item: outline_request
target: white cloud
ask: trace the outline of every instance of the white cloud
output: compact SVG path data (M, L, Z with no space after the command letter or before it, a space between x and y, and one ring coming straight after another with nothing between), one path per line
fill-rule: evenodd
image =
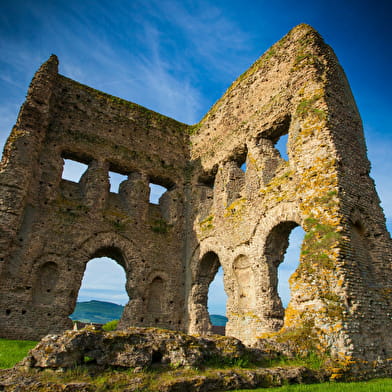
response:
M170 25L178 29L178 40L186 40L187 44L185 55L194 59L197 58L201 64L205 64L209 68L221 71L223 79L228 74L238 71L238 61L240 56L249 45L250 36L238 26L236 22L226 17L219 8L207 1L200 1L196 3L190 2L179 2L156 0L148 3L144 2L140 3L148 14L157 20ZM232 61L235 56L237 61ZM219 77L219 73L215 76Z
M79 293L77 301L80 302L85 302L95 300L114 303L120 305L126 305L129 300L127 294L122 293L118 291L115 291L103 289L84 289L82 288Z

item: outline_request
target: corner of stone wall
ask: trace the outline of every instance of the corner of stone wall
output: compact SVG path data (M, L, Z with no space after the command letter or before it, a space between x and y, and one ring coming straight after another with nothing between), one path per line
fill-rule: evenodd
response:
M50 121L53 92L56 88L58 65L57 57L52 55L40 68L36 73L30 85L26 99L20 110L16 124L7 140L0 165L0 276L5 276L9 279L12 270L11 265L13 261L11 256L14 246L15 237L23 222L29 220L25 215L30 211L25 211L32 185L39 169L38 162L44 138ZM10 287L3 287L4 291Z

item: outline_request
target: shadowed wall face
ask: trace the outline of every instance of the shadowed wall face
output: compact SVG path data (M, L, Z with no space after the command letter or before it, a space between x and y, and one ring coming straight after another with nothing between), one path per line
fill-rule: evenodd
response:
M102 93L57 74L57 59L52 57L40 69L33 80L16 125L8 141L2 163L2 198L4 207L1 211L2 247L1 279L7 311L2 314L1 332L3 336L35 339L49 333L57 333L72 325L68 317L73 311L87 262L92 258L106 256L114 259L124 268L127 278L126 290L130 298L119 325L154 325L167 328L182 327L184 307L182 254L184 225L184 172L187 166L188 148L185 125L136 105ZM64 179L64 159L85 165L80 178L73 181ZM164 186L166 190L157 204L149 202L150 187L152 183ZM110 190L110 177L115 174L123 176L119 188ZM161 249L165 249L169 256L162 257Z
M68 328L86 263L93 257L110 256L123 266L127 277L126 289L130 299L124 310L119 326L157 326L204 334L211 331L207 308L208 288L220 265L224 272L228 322L226 332L250 344L256 344L261 336L283 342L293 336L298 340L290 342L301 352L304 342L314 342L314 347L341 359L354 358L370 361L392 357L390 278L391 274L391 243L369 170L360 117L344 74L333 52L310 26L300 24L270 48L251 68L238 78L198 124L188 126L134 104L84 86L57 73L57 59L53 56L39 70L32 81L27 98L5 148L0 173L0 219L1 335L7 337L35 338ZM287 309L283 308L277 290L277 269L286 251L290 231L300 225L305 231L299 266L290 279L291 299ZM64 158L85 164L86 169L77 183L62 178ZM166 190L157 204L149 202L150 184L162 185ZM109 173L123 176L118 190L110 190ZM287 138L287 157L281 157L276 144L283 138Z

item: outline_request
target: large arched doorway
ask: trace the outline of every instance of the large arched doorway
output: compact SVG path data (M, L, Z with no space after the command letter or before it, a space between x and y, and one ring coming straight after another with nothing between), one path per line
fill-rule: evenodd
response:
M210 322L212 326L212 332L219 334L225 334L225 327L228 320L226 314L227 295L224 288L224 275L222 266L219 266L218 270L209 286L208 294L207 307L209 315Z
M209 292L210 286L214 279L216 277L221 266L218 255L214 251L209 251L203 255L199 262L195 272L190 301L190 305L191 311L190 310L189 331L191 333L206 334L212 332L212 325L210 321L210 317L208 308L209 302ZM220 275L223 281L223 270ZM212 289L216 288L216 283L212 288ZM212 305L214 301L209 303ZM213 309L217 309L215 305ZM219 274L218 276L218 282L219 280Z
M129 297L126 288L127 279L125 268L125 261L120 251L115 248L103 248L94 254L93 256L86 264L78 295L77 302L74 310L70 317L73 321L77 320L83 323L88 323L105 324L111 321L120 319L123 313L124 307L129 302Z
M295 272L299 265L300 259L301 248L305 233L301 226L295 226L289 234L288 239L288 246L284 254L282 262L278 265L278 279L277 286L278 294L281 300L283 307L286 309L290 301L291 295L289 280L293 273Z
M289 303L291 294L290 290L289 279L298 267L300 259L300 251L305 232L295 221L284 221L274 226L267 237L264 254L268 269L270 292L270 302L271 306L269 313L274 322L270 325L274 325L276 329L280 329L284 325L285 309Z

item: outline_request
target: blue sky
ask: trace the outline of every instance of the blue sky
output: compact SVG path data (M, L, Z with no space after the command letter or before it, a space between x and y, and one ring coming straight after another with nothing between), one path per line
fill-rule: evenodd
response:
M391 46L391 26L392 2L388 0L380 1L334 0L304 1L224 0L207 1L133 0L1 0L0 5L0 145L3 145L14 122L32 76L39 66L53 53L58 55L60 62L60 73L93 87L137 103L186 123L195 123L202 117L236 77L249 67L259 56L298 23L308 23L318 30L335 51L347 75L362 116L372 168L371 176L375 179L390 230L392 226L392 162L390 150L392 145L391 84L392 55ZM111 290L111 287L96 286L96 289Z

